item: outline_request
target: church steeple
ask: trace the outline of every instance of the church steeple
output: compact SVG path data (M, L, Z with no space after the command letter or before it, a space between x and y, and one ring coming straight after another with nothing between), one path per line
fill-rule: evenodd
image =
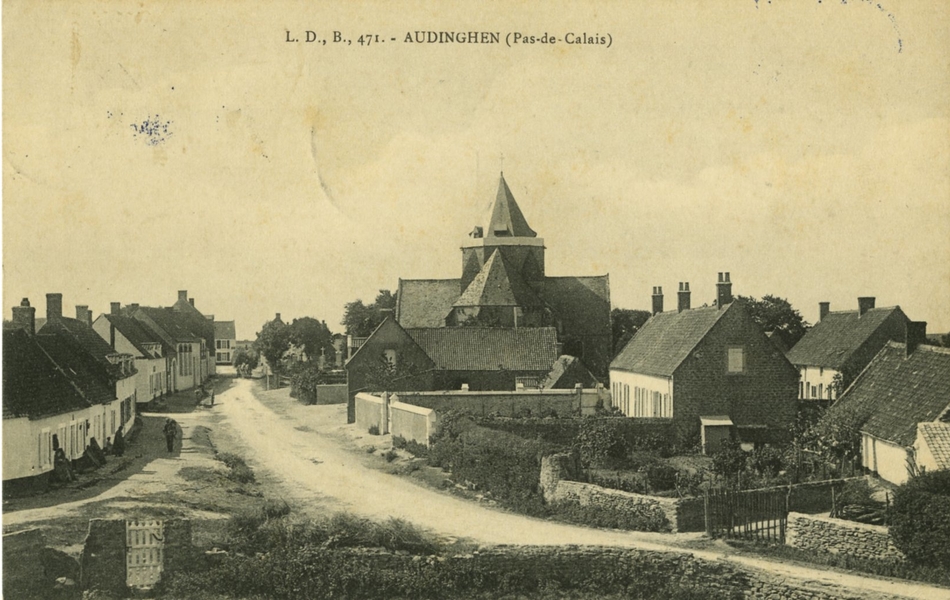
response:
M487 233L487 237L536 237L537 233L530 228L523 214L517 204L502 174L500 178L498 190Z

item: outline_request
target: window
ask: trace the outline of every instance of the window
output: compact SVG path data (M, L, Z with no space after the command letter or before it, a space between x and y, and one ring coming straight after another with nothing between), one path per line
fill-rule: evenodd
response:
M390 369L395 369L397 366L397 353L395 349L386 349L383 353L385 361L388 363Z
M822 398L824 394L824 388L823 384L819 384L818 387L818 398Z
M42 430L39 436L39 468L48 468L52 463L52 457L53 451L51 434L48 428Z
M804 382L800 382L799 397L800 398L805 398L804 391Z
M728 348L728 373L743 373L745 370L744 348L739 347Z

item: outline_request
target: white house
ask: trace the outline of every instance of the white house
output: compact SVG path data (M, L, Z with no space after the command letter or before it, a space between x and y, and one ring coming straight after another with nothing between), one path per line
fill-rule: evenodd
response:
M214 321L215 355L215 362L218 364L232 364L233 354L237 347L235 321Z
M136 372L136 401L140 406L145 405L165 394L168 389L168 375L167 361L161 340L157 335L134 318L120 314L120 304L113 302L110 313L100 315L93 323L93 330L118 353L131 354L134 358Z

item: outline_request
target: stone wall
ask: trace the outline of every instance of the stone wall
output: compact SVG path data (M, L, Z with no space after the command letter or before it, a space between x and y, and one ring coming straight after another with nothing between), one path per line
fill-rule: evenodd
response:
M836 554L843 554L865 559L892 560L903 560L903 555L893 543L886 527L865 524L827 517L801 514L792 512L788 516L786 535L786 545L806 550Z
M452 410L463 410L478 416L497 414L504 416L516 416L529 413L535 417L552 413L562 417L569 417L578 412L584 415L591 415L595 413L597 404L609 405L609 392L602 388L592 389L556 390L548 389L543 390L533 389L510 391L467 391L455 389L446 391L426 392L397 392L399 401L435 410L441 413Z
M436 421L436 414L433 410L399 402L391 402L390 407L390 432L395 437L401 437L408 441L413 441L428 448L431 436L435 433Z
M316 386L316 396L314 403L319 405L338 404L345 404L348 398L347 385L345 382L340 384L320 384Z
M371 428L375 427L380 435L388 433L387 402L381 397L365 393L356 394L355 403L355 421L358 429L363 432L367 432Z

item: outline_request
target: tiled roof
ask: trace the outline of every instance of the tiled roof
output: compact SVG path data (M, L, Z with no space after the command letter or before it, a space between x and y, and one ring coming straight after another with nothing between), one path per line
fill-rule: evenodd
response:
M493 306L528 307L535 307L543 304L536 294L524 281L515 269L510 267L500 251L495 250L466 289L453 305L459 307Z
M102 315L139 351L142 356L147 357L152 357L152 353L145 346L151 344L161 343L161 338L142 323L129 316L108 314Z
M184 300L178 300L173 306L171 310L183 321L190 330L205 340L208 348L214 348L215 328L212 320L203 315L191 302Z
M840 369L855 352L896 312L903 314L898 307L869 309L863 316L857 311L830 312L811 328L801 340L788 352L787 357L792 364L814 366L836 369Z
M201 337L199 333L192 330L186 320L180 316L182 315L169 308L138 307L136 314L142 313L154 322L162 331L157 333L164 333L168 338L167 342L173 343L182 342L191 342L198 341Z
M37 418L85 408L91 405L38 344L24 329L3 331L3 384L2 413L4 418L28 417Z
M214 331L216 339L227 339L236 340L235 321L214 321Z
M598 381L577 357L562 355L557 359L549 372L541 383L541 387L545 389L572 389L576 383L581 383L584 388L594 387Z
M889 342L875 357L847 390L828 411L828 415L845 410L854 411L864 422L861 432L907 447L914 443L918 423L937 420L950 406L950 349L921 345L907 358L904 344Z
M923 422L918 424L918 432L919 436L926 444L934 458L939 469L945 470L950 469L950 423L940 422Z
M92 404L107 403L115 399L114 382L121 378L121 369L116 365L104 364L80 345L76 339L66 334L61 330L53 330L45 328L44 333L38 334L34 338L45 353L62 371L67 378L74 383L86 400Z
M611 335L609 278L606 274L602 276L583 276L545 277L538 295L552 310L557 319L561 324L566 335Z
M112 363L108 357L117 353L108 342L104 341L88 324L75 319L62 317L46 323L37 333L49 335L56 335L60 341L60 345L64 345L68 342L72 342L77 346L76 352L85 352L98 363L100 369L106 373L114 380L122 379L121 367Z
M487 236L524 237L536 237L537 233L529 227L524 216L516 202L502 174L499 182L499 186L488 230Z
M657 376L670 377L682 362L725 313L738 305L734 302L721 309L717 307L705 307L681 311L669 311L653 315L634 336L626 346L611 363L610 368L624 371Z
M439 369L458 371L490 371L502 369L512 371L549 371L558 357L556 332L555 328L521 328L442 327L405 330L434 362Z
M459 297L461 284L459 279L426 280L412 280L400 279L397 296L397 320L403 328L418 328L441 327L445 326L445 320L451 311L453 304Z

